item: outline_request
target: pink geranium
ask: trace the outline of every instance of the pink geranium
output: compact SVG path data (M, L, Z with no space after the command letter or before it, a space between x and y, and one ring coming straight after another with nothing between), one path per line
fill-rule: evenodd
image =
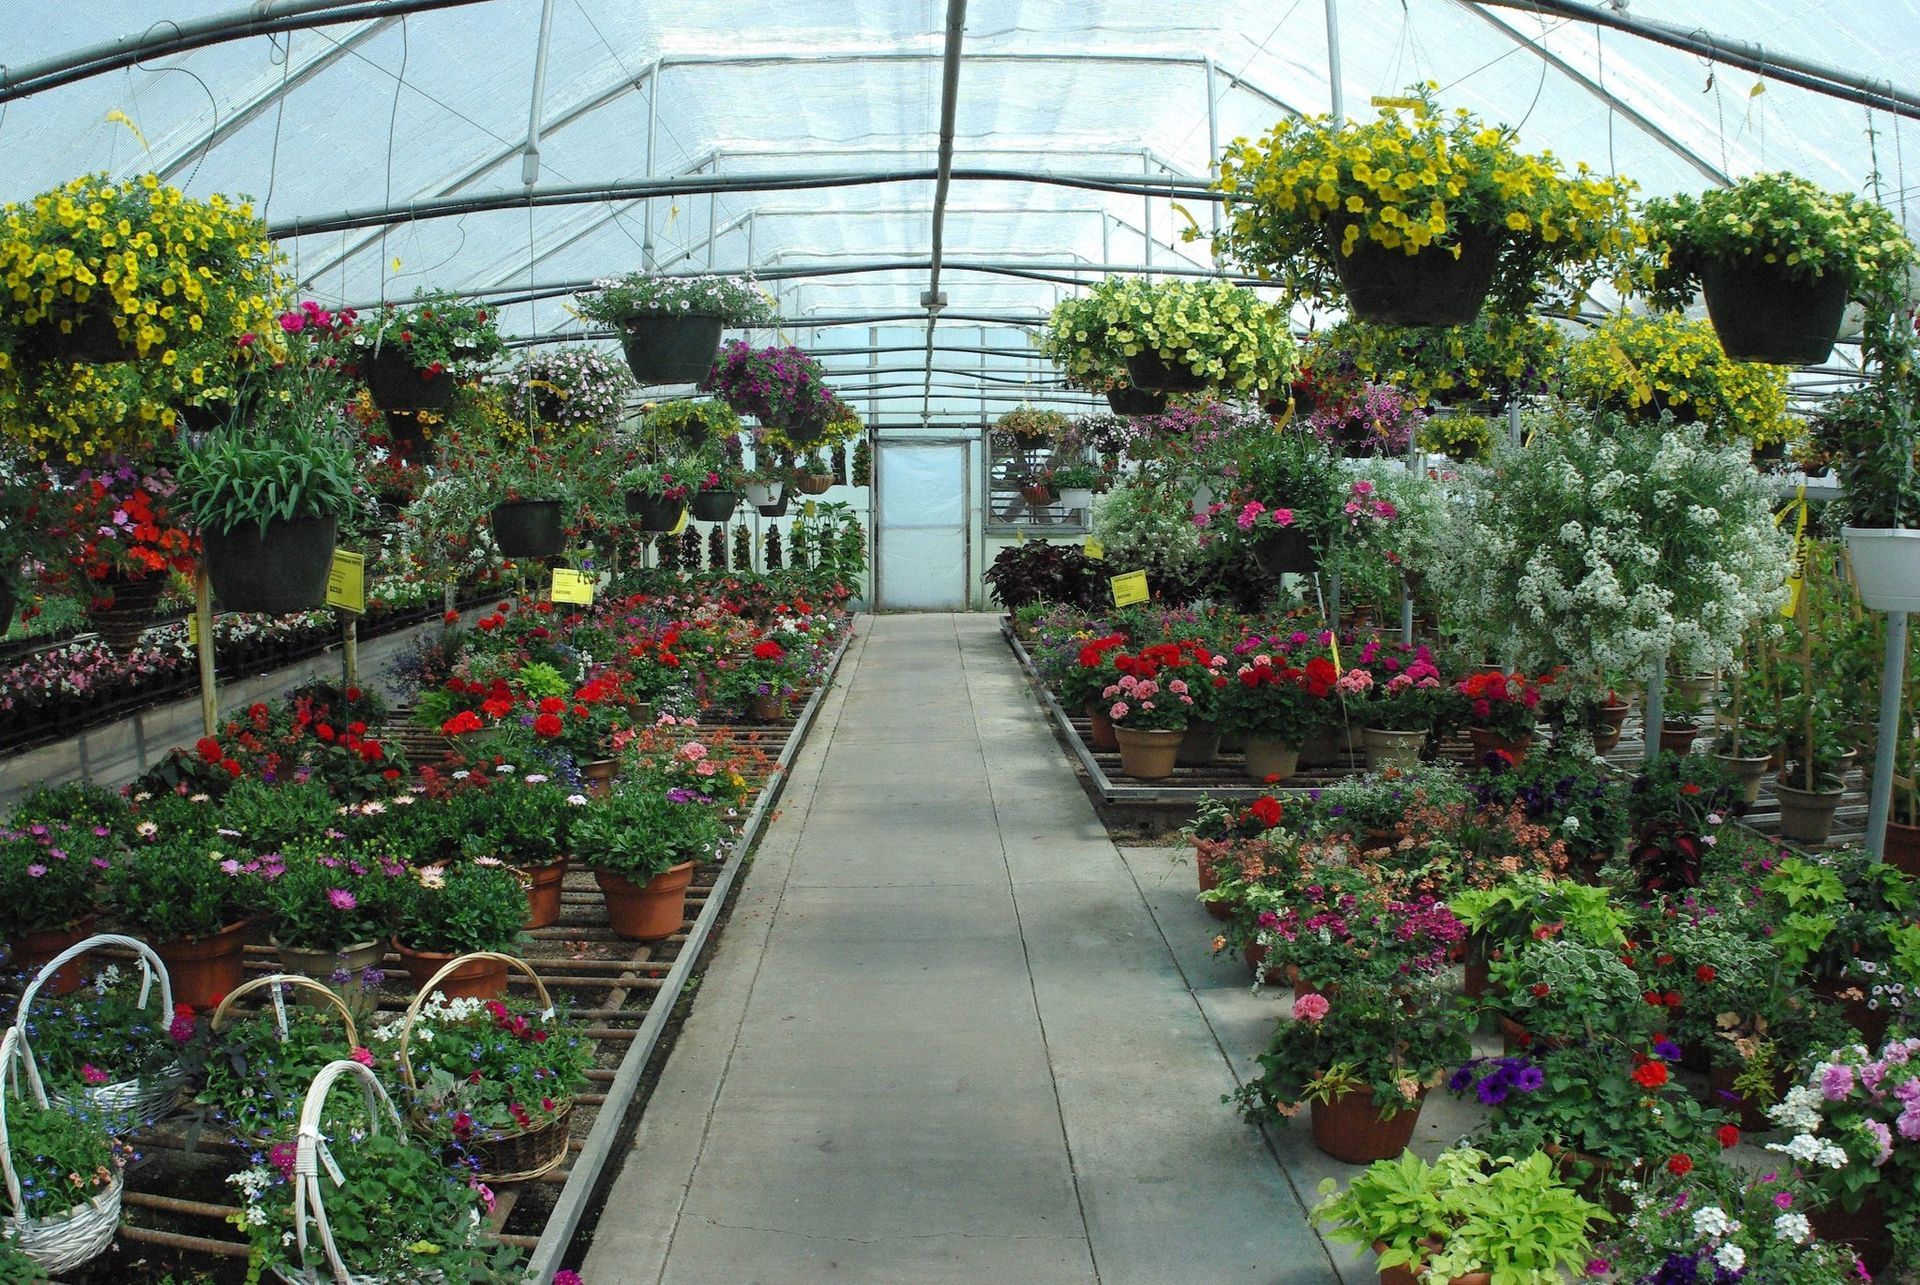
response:
M1322 995L1314 991L1295 998L1292 1007L1292 1015L1295 1020L1317 1022L1323 1019L1330 1010L1330 1002Z

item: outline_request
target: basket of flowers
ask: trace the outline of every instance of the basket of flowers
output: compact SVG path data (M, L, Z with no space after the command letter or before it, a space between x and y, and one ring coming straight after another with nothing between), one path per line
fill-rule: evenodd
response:
M143 942L113 933L88 936L44 965L23 991L16 1018L21 1058L34 1091L60 1104L83 1110L115 1134L156 1123L178 1103L187 1076L179 1051L194 1032L190 1009L185 1015L175 1010L169 976L159 956ZM104 946L134 950L138 964L137 987L116 963L99 971L79 990L33 1011L44 987L68 962Z
M326 1065L341 1059L370 1062L371 1054L360 1046L352 1012L333 988L298 974L274 974L250 980L227 995L210 1017L203 1087L197 1099L237 1140L264 1145L285 1137L297 1119L303 1086ZM271 1005L244 1015L235 1008L239 1001L266 991ZM289 1005L286 992L295 991L308 1002Z
M0 1091L0 1177L4 1180L10 1211L0 1222L0 1232L51 1276L65 1273L91 1260L107 1247L118 1225L123 1189L119 1155L107 1130L83 1115L49 1101L42 1086L35 1081L30 1100L20 1100ZM0 1039L0 1084L10 1080L25 1047L18 1028L10 1027Z
M573 1101L593 1060L592 1047L555 1007L545 985L531 967L516 957L480 952L523 973L534 985L534 1002L448 998L434 990L441 977L471 955L452 961L414 997L402 1019L375 1032L379 1040L398 1040L392 1056L415 1101L412 1122L421 1132L447 1139L482 1182L497 1183L528 1181L550 1172L566 1157Z

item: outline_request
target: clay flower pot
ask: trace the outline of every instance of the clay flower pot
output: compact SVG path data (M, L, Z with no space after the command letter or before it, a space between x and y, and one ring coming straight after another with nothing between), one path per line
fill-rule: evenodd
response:
M610 925L618 936L633 940L661 940L679 931L684 921L686 896L695 865L689 860L653 876L644 883L636 883L622 875L609 871L595 871L595 877L605 897Z
M1359 1090L1310 1104L1311 1134L1315 1147L1325 1153L1348 1163L1363 1164L1398 1156L1412 1139L1425 1095L1423 1089L1421 1102L1386 1119L1380 1119L1372 1090Z
M64 951L93 934L94 915L88 914L65 927L24 933L10 941L11 966L15 971L32 975ZM66 963L43 984L40 993L51 996L65 995L77 989L90 974L90 956L82 956Z
M1700 730L1697 725L1690 723L1663 723L1659 735L1659 744L1662 752L1683 754L1691 752L1693 743Z
M1368 771L1374 771L1389 766L1412 768L1418 766L1427 737L1427 730L1392 730L1367 727L1362 732Z
M1749 804L1757 803L1761 786L1770 764L1770 756L1749 757L1728 755L1715 751L1712 756L1732 773L1739 782L1744 801Z
M1176 757L1176 764L1184 766L1202 766L1211 764L1217 759L1222 732L1218 724L1204 721L1196 721L1185 728Z
M1825 843L1830 836L1834 816L1842 800L1843 792L1839 780L1831 777L1822 777L1816 782L1820 788L1809 791L1776 779L1774 790L1780 806L1780 830L1784 837L1807 843Z
M242 919L204 938L182 939L156 944L154 948L167 968L175 1001L199 1009L210 1008L244 981L244 947L248 921Z
M611 791L616 768L616 761L612 759L598 759L582 764L580 768L585 793L592 797L603 797Z
M524 871L528 904L528 915L526 926L529 930L551 926L560 918L562 902L561 894L568 865L567 859L563 857L556 861Z
M1105 708L1097 699L1086 703L1085 709L1090 722L1088 741L1092 749L1102 751L1116 751L1119 747L1114 732L1114 725Z
M508 964L503 960L480 957L469 959L436 983L434 989L449 999L468 998L485 1000L505 997L508 979ZM415 950L395 940L393 944L416 991L430 981L442 968L465 952L438 952Z
M1182 729L1145 730L1116 725L1115 734L1120 752L1123 773L1139 780L1162 780L1172 775L1185 733Z
M1915 878L1920 878L1920 826L1901 824L1889 820L1886 830L1883 856L1886 862Z
M1525 759L1534 738L1531 733L1518 738L1506 738L1489 728L1473 727L1468 729L1476 761L1484 760L1485 756L1496 751L1504 751L1510 756L1513 765L1518 766Z
M1296 773L1301 755L1300 748L1286 741L1258 735L1251 735L1246 738L1245 753L1247 775L1257 782L1265 782L1271 779L1284 782Z
M356 980L367 968L377 968L385 956L386 945L375 940L348 944L331 949L309 948L284 945L274 939L272 944L280 961L283 971L308 977L326 984L336 971L344 971Z

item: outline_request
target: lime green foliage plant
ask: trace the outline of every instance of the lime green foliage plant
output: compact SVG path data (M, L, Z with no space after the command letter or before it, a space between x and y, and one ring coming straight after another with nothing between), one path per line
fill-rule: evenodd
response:
M1228 197L1229 224L1216 243L1224 255L1263 277L1283 279L1295 292L1331 302L1342 296L1332 256L1351 255L1362 240L1411 256L1429 252L1459 256L1464 229L1485 228L1500 238L1499 264L1489 298L1493 311L1516 317L1542 301L1576 300L1595 280L1632 273L1644 242L1629 204L1630 181L1592 175L1583 163L1571 175L1551 152L1523 153L1511 128L1487 125L1465 109L1443 114L1430 84L1365 123L1334 122L1329 116L1283 119L1256 143L1239 138L1224 150L1218 187Z
M1564 390L1572 400L1642 418L1655 418L1664 410L1681 422L1704 422L1715 441L1746 440L1758 447L1787 441L1801 431L1800 422L1787 414L1787 367L1728 360L1710 323L1669 314L1647 315L1615 314L1588 335L1567 347Z
M1219 393L1261 398L1284 392L1297 367L1297 356L1285 307L1265 302L1250 290L1217 280L1153 282L1138 277L1109 278L1096 287L1093 296L1101 301L1110 339L1124 357L1153 352L1174 369L1189 369Z
M484 305L468 303L450 292L419 292L406 304L389 303L352 333L352 342L364 353L393 351L424 372L451 371L461 376L478 374L503 351L503 343L490 310Z
M1559 327L1534 317L1485 314L1469 325L1450 327L1384 326L1348 319L1320 332L1311 345L1309 364L1319 368L1331 363L1349 366L1366 381L1399 387L1420 404L1448 404L1466 400L1480 400L1502 405L1514 395L1539 391L1556 368L1566 341Z

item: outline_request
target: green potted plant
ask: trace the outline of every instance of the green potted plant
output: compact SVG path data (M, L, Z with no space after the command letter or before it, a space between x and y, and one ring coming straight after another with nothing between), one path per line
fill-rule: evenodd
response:
M633 375L644 385L696 383L708 375L725 329L769 326L776 320L773 303L750 276L699 275L678 277L636 272L595 282L595 292L576 296L581 317L617 328Z
M415 869L411 878L394 881L394 945L416 990L457 957L483 952L504 953L519 943L527 916L527 899L518 873L496 857L484 856ZM493 999L505 993L508 964L482 956L468 960L435 985L448 998Z
M692 460L690 506L693 517L699 520L724 523L729 520L739 503L745 484L744 454L739 438L727 437L710 446Z
M1478 405L1483 413L1503 411L1517 398L1542 392L1558 366L1565 343L1561 329L1544 319L1526 315L1484 314L1469 325L1439 328L1377 325L1350 318L1318 332L1311 341L1303 363L1318 375L1309 397L1297 383L1294 393L1297 415L1310 415L1324 396L1320 387L1331 383L1336 398L1346 394L1340 386L1362 383L1385 384L1402 390L1418 405L1444 407Z
M1265 432L1245 443L1233 489L1224 507L1239 535L1228 535L1247 542L1260 569L1271 575L1314 570L1329 542L1338 536L1345 523L1341 510L1351 491L1330 451L1310 434L1295 431Z
M1071 510L1087 511L1091 509L1096 490L1105 490L1108 474L1100 465L1084 459L1067 459L1061 462L1056 451L1055 461L1050 462L1044 471L1046 483L1061 505Z
M30 1280L66 1275L105 1251L118 1226L123 1189L123 1153L100 1122L63 1105L51 1104L44 1091L36 1088L30 1097L21 1097L10 1087L0 1087L0 1147L5 1149L9 1210L5 1230L9 1241L41 1269ZM11 1026L0 1039L0 1085L11 1086L19 1073L15 1062L24 1052L19 1031Z
M1484 460L1492 455L1496 445L1506 439L1506 424L1490 417L1461 412L1450 414L1429 416L1416 431L1416 443L1420 450L1433 454L1445 455L1448 459L1464 463Z
M1324 117L1283 119L1257 143L1240 140L1224 149L1217 188L1225 194L1230 218L1218 241L1222 253L1255 273L1284 280L1293 294L1345 303L1358 317L1379 324L1424 327L1471 323L1489 296L1500 314L1519 317L1543 299L1573 300L1597 280L1629 271L1640 245L1625 181L1591 175L1583 164L1570 176L1553 155L1521 153L1512 129L1488 126L1464 109L1443 114L1430 87L1421 86L1368 123L1351 123Z
M94 861L110 862L117 845L111 836L95 837L93 828L17 814L0 833L0 938L8 942L13 969L32 972L92 933L99 870ZM73 991L83 980L82 967L77 961L64 966L42 987L49 996Z
M1852 1247L1817 1239L1810 1217L1817 1200L1810 1174L1781 1163L1753 1173L1714 1163L1678 1176L1662 1171L1626 1187L1627 1206L1615 1227L1602 1235L1594 1255L1610 1265L1615 1280L1634 1282L1731 1279L1778 1282L1784 1285L1845 1285L1862 1280Z
M720 823L712 808L692 797L680 800L644 781L622 784L607 798L591 805L573 823L575 858L592 869L606 899L610 924L617 935L631 940L659 940L681 930L685 899L696 863L717 857L722 837Z
M668 532L676 530L685 517L697 466L677 458L650 462L636 462L620 475L617 484L623 493L626 511L645 532Z
M1137 277L1109 277L1092 292L1107 314L1110 338L1125 357L1129 380L1136 386L1183 394L1211 388L1220 396L1240 396L1258 402L1288 387L1298 362L1286 308L1263 300L1250 290L1217 280L1153 282Z
M1384 1285L1468 1285L1496 1280L1506 1285L1556 1285L1567 1276L1587 1273L1594 1228L1612 1217L1560 1179L1549 1156L1537 1151L1498 1157L1461 1145L1443 1152L1430 1164L1411 1152L1372 1164L1341 1189L1335 1179L1323 1179L1312 1217L1332 1239L1376 1250Z
M1876 200L1824 190L1799 175L1779 171L1751 176L1725 188L1649 200L1642 209L1651 246L1661 261L1654 278L1654 301L1675 310L1691 304L1696 287L1704 293L1709 314L1729 358L1800 366L1824 362L1832 350L1848 299L1884 298L1889 287L1902 286L1916 258L1915 248L1896 217Z
M491 312L483 305L468 304L451 293L418 291L407 305L387 303L372 320L364 320L350 332L350 341L358 351L358 371L376 406L385 411L415 412L444 410L452 400L458 381L479 374L504 348Z
M0 637L10 628L27 577L37 564L54 565L65 553L50 527L56 503L49 494L43 471L8 453L0 458Z
M262 871L264 912L272 944L284 970L324 981L339 971L357 975L383 960L392 923L392 904L397 880L405 878L405 870L388 856L337 850L308 839L281 853Z
M548 773L505 774L472 772L463 780L440 779L428 786L427 797L446 806L455 852L468 858L496 857L519 872L526 889L527 914L524 926L530 930L550 926L560 918L562 888L571 850L570 821L587 796L572 793L546 778ZM604 725L596 730L591 719L577 719L576 723L596 737L604 737ZM534 706L534 723L559 717ZM585 790L605 790L587 781ZM529 728L524 730L538 738L542 732Z
M1138 388L1129 382L1125 353L1111 335L1112 314L1105 299L1098 292L1068 297L1056 304L1040 337L1040 351L1060 367L1067 385L1106 395L1114 414L1125 416L1152 415L1165 411L1169 398L1164 391Z
M644 405L641 432L646 443L657 453L675 455L704 448L711 442L738 435L744 430L739 414L726 401L709 398L686 398Z
M245 934L258 897L261 861L243 848L230 848L224 836L200 834L191 825L158 827L153 821L137 822L138 837L104 874L106 900L117 923L152 945L168 968L176 1000L195 1009L207 1008L242 982Z
M1865 300L1867 311L1861 350L1863 367L1869 372L1865 384L1831 401L1815 423L1815 438L1835 453L1845 492L1839 503L1844 517L1842 535L1861 602L1875 611L1908 612L1920 610L1920 523L1920 471L1914 458L1920 435L1920 354L1903 292L1877 289Z

